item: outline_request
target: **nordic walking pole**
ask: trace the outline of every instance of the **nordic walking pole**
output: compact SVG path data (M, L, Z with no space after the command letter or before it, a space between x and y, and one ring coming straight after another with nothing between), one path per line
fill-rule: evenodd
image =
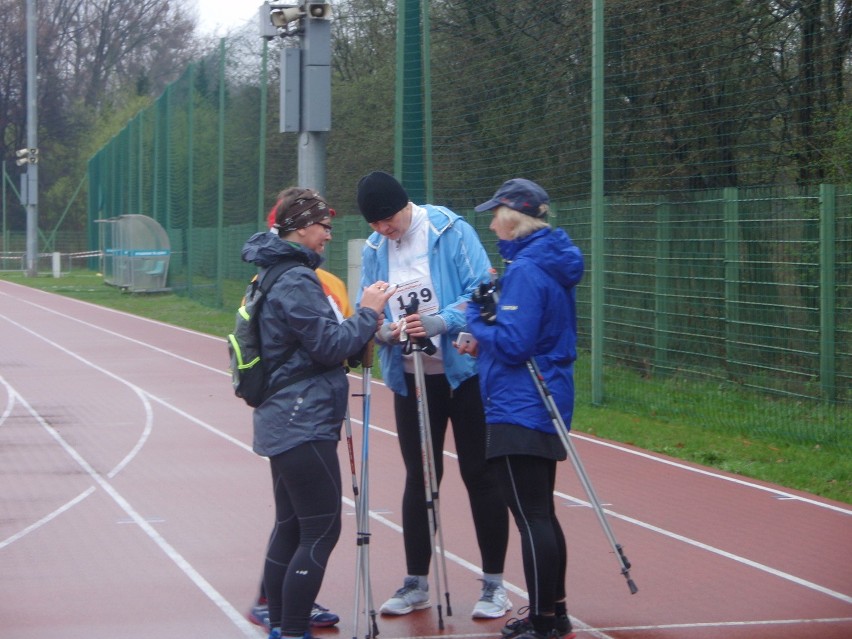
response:
M448 617L452 615L446 565L445 548L440 520L438 483L436 475L435 459L429 417L428 402L425 392L425 377L421 361L422 353L431 354L437 351L429 338L415 341L408 337L404 349L404 353L412 353L415 367L415 391L417 402L427 512L429 517L430 532L433 543L432 553L436 591L439 630L444 629L440 595L442 568ZM420 301L415 297L405 309L406 315L416 314Z
M345 429L345 433L350 464L351 476L352 480L353 498L355 505L356 514L357 514L359 501L359 493L356 470L354 455L354 450L352 436L351 419L348 406L347 407L344 421Z
M638 592L638 588L630 577L629 570L631 566L625 555L621 546L617 542L605 516L604 511L591 484L576 450L570 439L569 431L548 388L535 360L531 356L526 364L549 413L558 434L569 456L606 536L614 551L621 567L621 573L625 578L631 594Z
M353 639L357 639L360 602L360 591L364 592L364 610L366 625L366 639L372 639L379 635L371 587L369 556L369 542L370 538L369 521L369 431L371 384L374 342L372 340L366 345L362 358L362 382L363 428L361 466L361 492L356 504L357 545L358 549L356 568L355 619Z
M356 544L360 551L361 511L361 501L360 497L355 463L350 412L347 405L344 423L350 465L352 486L356 520ZM361 564L361 556L359 551L356 555L356 579L354 617L354 621L353 625L354 629L353 639L357 639L358 629L359 607Z
M353 499L355 507L356 527L356 542L359 552L356 553L356 576L355 599L353 630L353 639L357 639L359 619L359 600L361 588L361 583L360 578L361 572L360 535L361 526L360 522L361 510L360 505L361 501L358 486L354 455L354 449L352 440L351 419L348 406L345 417L345 424L346 438L350 464L353 494Z

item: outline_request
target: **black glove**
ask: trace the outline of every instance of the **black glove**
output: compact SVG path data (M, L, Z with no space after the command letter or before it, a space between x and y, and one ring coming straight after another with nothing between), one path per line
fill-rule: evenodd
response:
M480 318L487 324L492 325L496 323L497 306L495 301L493 297L480 305Z
M487 324L492 325L496 322L497 304L495 297L496 291L496 285L492 283L481 283L478 289L472 295L471 301L479 306L479 312L480 316Z

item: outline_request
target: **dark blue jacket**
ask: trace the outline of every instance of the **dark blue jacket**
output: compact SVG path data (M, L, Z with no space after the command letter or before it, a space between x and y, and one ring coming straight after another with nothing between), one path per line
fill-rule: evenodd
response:
M482 320L478 304L469 303L466 314L469 328L480 344L478 356L481 389L488 423L509 423L550 433L556 432L552 421L526 364L529 358L534 357L566 424L570 428L574 400L573 363L576 358L576 314L575 287L582 278L584 269L583 256L564 230L546 228L518 240L498 242L499 252L508 265L499 283L499 296L495 324L489 325Z
M277 235L267 232L254 234L244 245L241 258L260 267L261 274L272 265L283 259L296 259L303 264L283 273L268 292L259 317L262 346L261 357L265 366L273 367L293 343L300 346L285 363L274 371L270 383L273 387L278 380L294 376L309 367L318 365L330 368L325 372L287 386L270 397L254 410L254 452L264 456L276 455L308 441L338 440L349 397L348 379L342 363L347 358L359 352L375 332L379 315L371 309L359 308L353 316L339 323L314 270L322 261L321 256L308 248L281 240Z

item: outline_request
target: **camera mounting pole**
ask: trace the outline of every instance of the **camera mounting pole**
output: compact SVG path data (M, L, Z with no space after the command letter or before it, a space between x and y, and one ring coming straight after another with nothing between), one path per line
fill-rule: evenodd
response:
M265 2L261 11L261 37L299 37L299 47L283 47L280 54L281 81L279 109L280 119L279 132L295 132L299 133L298 150L298 185L326 193L326 160L327 134L331 128L331 32L332 10L331 3L302 1L299 5L279 2ZM264 13L268 22L263 22Z
M26 277L37 277L38 243L38 154L37 133L38 129L37 104L37 80L36 57L37 23L36 0L27 0L26 6L27 98L27 163L25 178L22 178L22 194L26 210Z

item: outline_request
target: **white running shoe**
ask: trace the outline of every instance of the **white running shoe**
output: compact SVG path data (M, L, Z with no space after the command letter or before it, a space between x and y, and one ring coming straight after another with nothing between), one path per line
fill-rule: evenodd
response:
M417 577L406 577L402 588L398 589L393 596L389 599L381 606L380 611L383 614L396 615L404 615L410 613L415 610L425 609L431 606L428 590L420 588Z
M498 618L503 616L512 609L512 604L507 595L505 588L501 585L494 582L483 581L483 585L482 594L479 600L475 605L472 614L472 618Z

